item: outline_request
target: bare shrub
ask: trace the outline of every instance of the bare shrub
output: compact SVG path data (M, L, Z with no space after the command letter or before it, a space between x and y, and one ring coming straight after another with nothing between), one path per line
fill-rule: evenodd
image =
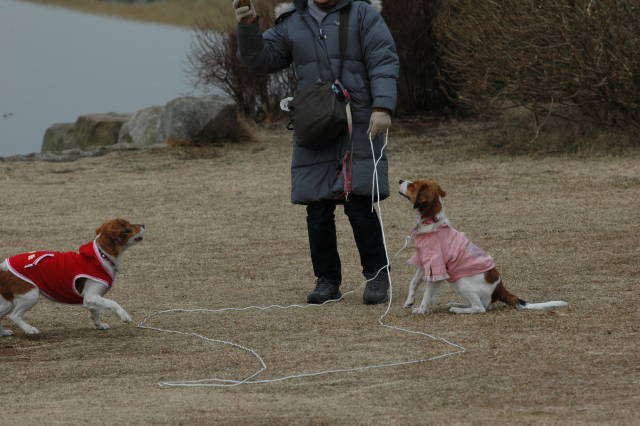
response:
M458 101L478 112L492 112L505 105L505 100L525 105L541 116L550 113L561 116L566 106L577 106L582 115L577 119L608 126L632 126L640 130L640 58L637 54L640 48L640 7L635 0L506 0L497 1L446 0L438 18L437 31L441 48L443 68L450 82L459 89Z
M238 44L235 25L230 25L221 29L211 21L205 20L195 26L192 44L187 56L189 66L188 71L194 86L206 89L213 87L219 88L234 100L245 115L257 121L274 121L282 116L279 106L279 100L293 93L296 83L295 73L291 67L281 72L267 75L253 73L246 68L237 56ZM255 2L263 31L274 24L274 6L278 1L266 1Z

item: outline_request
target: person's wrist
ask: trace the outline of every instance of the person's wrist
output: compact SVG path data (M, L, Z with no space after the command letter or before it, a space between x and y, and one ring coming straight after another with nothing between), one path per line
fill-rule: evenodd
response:
M390 115L391 115L391 111L385 108L376 107L372 109L374 110L372 111L377 112L381 112L386 113Z

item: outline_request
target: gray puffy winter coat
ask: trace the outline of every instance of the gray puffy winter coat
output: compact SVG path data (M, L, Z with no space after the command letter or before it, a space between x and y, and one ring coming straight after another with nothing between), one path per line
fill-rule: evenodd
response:
M342 163L345 152L352 151L352 193L358 195L371 195L374 164L367 130L372 108L384 108L393 112L396 106L396 86L399 70L399 62L393 38L380 14L367 1L351 0L340 0L320 24L307 12L307 0L294 0L295 8L279 17L274 27L261 34L257 23L238 25L239 54L243 62L254 72L271 73L285 69L293 62L298 80L299 89L320 80L326 82L335 80L340 64L339 32L340 10L350 6L348 36L348 44L341 81L350 93L354 124L351 141L346 137L336 141L327 141L327 149L314 151L300 147L294 142L292 162L292 203L306 204L321 200L339 199L343 196L344 186ZM389 195L387 158L383 156L377 167L381 200ZM377 159L384 143L384 134L374 139L374 148Z

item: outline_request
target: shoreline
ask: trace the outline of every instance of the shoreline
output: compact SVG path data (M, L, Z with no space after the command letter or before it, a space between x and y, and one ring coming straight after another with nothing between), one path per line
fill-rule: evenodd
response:
M167 0L155 3L141 4L131 4L107 2L103 2L96 0L15 0L22 2L51 7L62 8L79 12L113 17L128 20L174 26L184 28L192 28L198 23L203 21L203 17L217 27L222 28L234 19L227 0L213 0L205 3L195 0Z
M0 163L23 162L71 162L85 158L98 157L112 152L129 151L139 151L151 148L159 148L164 147L163 144L152 145L143 147L132 144L116 144L114 145L101 147L91 150L87 150L73 149L56 152L33 152L25 154L13 154L4 156L0 156Z

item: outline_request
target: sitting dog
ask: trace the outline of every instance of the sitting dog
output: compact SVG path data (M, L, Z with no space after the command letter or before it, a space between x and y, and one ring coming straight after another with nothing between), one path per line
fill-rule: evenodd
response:
M501 301L517 309L544 309L567 306L565 301L553 301L541 303L529 303L510 293L503 284L499 273L492 258L474 244L463 234L452 227L444 211L442 200L446 194L435 180L418 180L414 182L400 180L399 192L413 203L413 207L419 212L419 220L412 233L416 243L416 254L408 261L418 268L410 284L409 293L404 306L411 307L415 300L415 292L422 280L427 281L423 298L419 307L413 309L413 313L428 313L431 305L436 304L438 292L444 282L449 281L456 292L466 303L449 303L450 312L468 314L485 312L494 301Z
M131 317L118 303L103 297L112 287L124 251L142 240L145 229L144 225L131 224L123 219L114 219L103 224L96 231L96 239L80 247L78 252L37 251L21 254L7 258L0 265L0 321L8 314L10 319L27 334L36 334L40 332L24 320L24 314L36 304L40 293L60 304L83 305L89 310L91 319L97 329L108 329L109 325L99 320L103 310L112 310L123 322L131 322ZM0 324L0 336L11 336L14 331L3 329Z

